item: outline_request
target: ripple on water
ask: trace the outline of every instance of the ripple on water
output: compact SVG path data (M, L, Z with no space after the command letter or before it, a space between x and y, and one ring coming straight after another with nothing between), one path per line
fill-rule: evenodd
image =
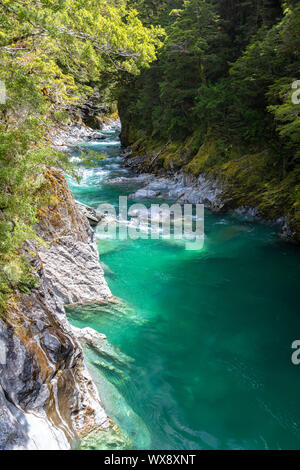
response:
M274 227L227 215L217 216L207 211L205 215L206 240L203 250L193 253L167 240L130 240L125 242L99 239L98 243L101 259L114 275L108 275L107 280L114 295L124 299L125 306L115 311L104 308L88 312L83 309L69 315L71 322L80 327L89 326L107 335L109 341L135 361L129 367L87 351L94 378L109 413L128 436L128 441L120 445L149 449L300 449L299 370L290 363L290 345L300 330L299 303L299 251L292 247L278 243ZM91 147L109 155L98 169L89 170L81 184L71 187L81 202L93 201L94 207L104 202L117 203L119 195L127 194L127 188L121 185L112 187L105 184L106 179L131 173L121 167L119 142L115 133L109 131L106 138L111 140L111 145L92 143ZM103 443L90 441L86 446L102 448Z

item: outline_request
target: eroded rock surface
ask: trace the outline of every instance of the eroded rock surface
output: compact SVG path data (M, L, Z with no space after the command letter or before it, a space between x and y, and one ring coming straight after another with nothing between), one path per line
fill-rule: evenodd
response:
M68 449L82 439L87 440L90 434L95 438L98 433L102 433L98 440L102 442L108 435L110 442L116 434L119 442L123 433L116 433L115 427L105 412L96 388L85 365L82 347L67 320L64 307L65 304L93 302L110 302L111 293L106 283L100 263L94 234L83 211L77 206L62 174L55 170L50 170L46 176L50 182L53 195L53 205L41 209L40 222L37 228L38 234L47 243L36 252L35 247L28 245L27 255L39 279L39 286L29 294L17 293L0 321L0 449Z
M153 180L153 179L145 186L129 196L130 199L138 200L141 199L149 199L157 197L176 201L182 204L186 203L195 204L203 204L208 208L216 212L222 211L225 205L221 198L222 192L218 185L200 175L198 178L182 173L178 173L172 177L163 177L159 176Z
M97 226L98 223L104 218L104 214L101 213L93 208L82 203L76 200L76 204L81 212L85 215L88 220L89 224L93 227Z
M138 174L140 181L145 183L136 192L130 195L130 199L138 200L149 199L153 198L155 192L158 198L173 200L182 204L188 203L193 204L202 204L207 208L216 213L225 212L229 212L237 215L241 215L255 221L264 222L268 221L278 226L281 239L290 242L297 243L297 238L296 219L285 216L281 216L274 219L270 219L263 214L259 207L253 206L240 206L233 196L231 190L222 183L220 179L208 177L207 175L201 173L198 177L179 168L175 169L171 161L168 167L164 168L158 158L161 152L153 155L153 152L142 151L139 155L137 143L123 151L123 156L125 161L125 165Z

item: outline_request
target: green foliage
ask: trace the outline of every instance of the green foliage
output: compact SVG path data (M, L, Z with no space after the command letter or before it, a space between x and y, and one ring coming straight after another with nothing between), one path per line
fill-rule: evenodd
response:
M273 215L275 206L295 219L299 210L299 163L300 123L299 110L300 86L295 83L300 77L300 4L295 0L278 1L274 0L184 0L169 13L169 20L164 16L154 15L158 23L163 17L167 38L157 60L148 69L125 85L119 99L119 109L123 127L122 137L125 144L131 144L136 138L175 143L181 148L192 137L192 154L188 163L183 151L181 158L181 166L195 174L216 169L226 173L224 164L235 166L235 160L244 155L243 163L252 170L244 173L239 166L238 171L253 184L252 191L248 184L244 185L245 194L259 195ZM143 21L147 22L152 11L148 6L157 3L140 0ZM288 187L287 181L291 182L289 198L282 192ZM167 10L170 2L162 1L161 6ZM287 204L279 204L280 193L275 188L281 188L281 200ZM179 168L177 151L173 160ZM270 203L272 194L276 200L274 207ZM258 176L254 182L251 171ZM256 163L257 171L253 167L251 159ZM272 173L272 182L267 180ZM169 154L164 161L171 160ZM257 203L257 196L251 200ZM263 170L260 169L260 158Z
M127 9L125 0L40 0L0 0L0 80L5 83L7 98L5 103L0 105L0 308L8 294L17 287L24 292L35 284L27 260L21 256L25 240L37 239L34 228L39 207L49 201L49 193L45 189L44 175L47 168L53 166L70 171L67 155L51 149L51 132L66 121L68 106L82 104L93 92L95 88L104 89L109 81L114 84L125 74L139 75L141 68L146 67L156 58L156 49L161 46L163 31L160 27L143 27L135 9ZM91 164L95 164L95 155L84 156Z
M158 22L163 19L167 34L167 38L156 62L138 78L125 87L126 99L121 94L120 101L121 118L124 110L124 120L138 123L137 127L143 129L146 133L159 139L185 138L194 133L201 134L203 143L207 132L226 133L228 139L245 137L245 139L260 138L255 132L262 130L261 122L253 125L251 129L243 129L243 124L253 117L257 120L263 119L261 109L266 110L264 98L266 91L264 77L256 81L256 91L242 90L236 62L240 60L239 65L246 72L255 73L257 58L247 64L243 53L248 44L255 56L260 53L253 38L260 33L260 41L282 15L282 11L276 0L257 0L253 2L222 0L186 0L178 3L175 9L171 9L169 1L160 2L160 8L166 12L161 16L155 2L141 1L137 2L141 10L143 20L147 22L147 14L152 15L156 11L152 19ZM236 67L236 79L230 71L230 64ZM247 111L251 105L254 109L252 114ZM246 103L244 93L248 93ZM123 136L127 135L125 126ZM258 92L260 101L256 101ZM250 82L254 77L249 77Z

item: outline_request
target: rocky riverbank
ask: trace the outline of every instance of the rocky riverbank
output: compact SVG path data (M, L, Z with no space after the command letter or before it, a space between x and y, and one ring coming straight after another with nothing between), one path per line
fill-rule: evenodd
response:
M160 159L165 149L155 153L142 149L140 150L138 146L134 145L123 152L125 165L139 175L135 178L137 184L140 184L140 188L129 197L132 199L148 199L159 197L176 201L180 203L203 204L209 209L216 213L222 213L229 212L249 218L256 221L267 221L277 225L280 238L292 242L297 242L299 233L296 231L295 221L286 215L270 216L257 206L250 204L249 205L240 203L235 197L234 183L229 189L227 181L220 177L205 174L195 175L182 169L176 169L172 167L165 167ZM110 184L121 184L120 177L115 181L110 181Z
M45 176L51 188L53 204L41 209L39 216L40 221L36 229L44 244L38 246L28 245L25 253L38 279L38 286L29 293L16 292L0 322L0 406L0 449L69 449L92 438L106 445L128 446L127 438L106 414L97 390L86 367L81 343L86 345L89 341L94 349L107 350L105 337L93 331L83 331L72 328L66 317L64 305L97 303L102 304L116 302L107 286L99 259L95 236L86 217L86 209L75 202L63 175L57 170L49 170Z
M116 127L120 127L120 120L116 117L107 117L99 129L95 129L81 123L77 123L73 121L69 125L65 125L64 127L59 129L55 128L49 131L49 139L53 147L60 151L65 151L67 152L71 150L80 142L87 142L91 140L105 140L105 135L101 132L108 129Z

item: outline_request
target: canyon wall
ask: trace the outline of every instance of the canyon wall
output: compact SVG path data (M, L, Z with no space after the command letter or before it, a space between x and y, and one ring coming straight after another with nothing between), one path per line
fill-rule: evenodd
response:
M79 303L109 303L115 301L106 283L100 263L95 236L89 224L84 211L74 200L63 175L58 170L48 170L45 176L51 188L51 204L40 210L37 234L44 240L44 244L27 244L26 255L38 279L38 286L29 293L16 292L0 320L0 449L69 449L76 446L80 441L98 433L106 433L110 443L115 437L120 441L121 432L106 414L95 386L86 367L80 340L81 334L68 323L64 306ZM106 341L104 336L95 332L93 341Z

